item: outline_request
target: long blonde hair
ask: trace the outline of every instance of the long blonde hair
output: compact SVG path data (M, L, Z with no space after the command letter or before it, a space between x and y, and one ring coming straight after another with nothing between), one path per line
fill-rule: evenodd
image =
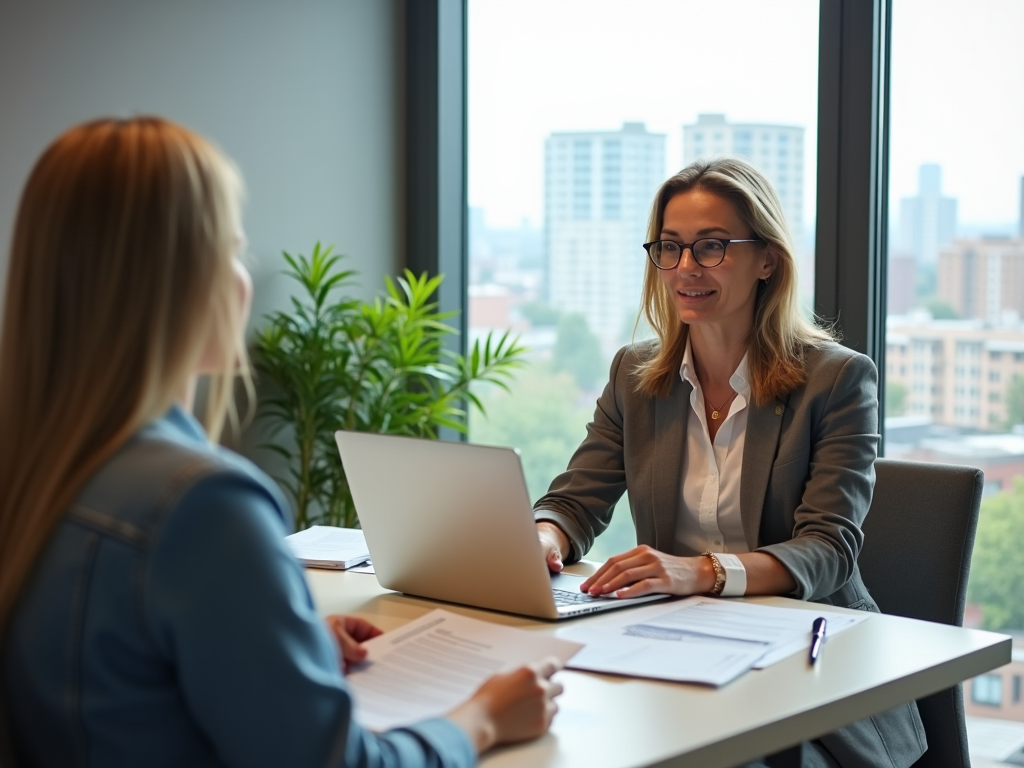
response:
M238 244L241 179L233 165L206 140L182 127L158 118L143 117L127 120L101 119L69 129L46 150L31 172L20 201L11 248L0 351L0 644L18 595L51 532L89 477L140 427L164 413L184 389L206 346L212 339L225 356L222 375L211 379L203 421L212 439L218 439L226 418L235 421L232 393L234 372L248 370L238 322L240 301L231 261Z
M752 230L750 237L764 239L778 258L769 282L761 282L757 292L753 330L748 343L748 361L754 402L762 405L792 390L805 380L804 356L807 348L832 340L830 332L814 325L803 316L799 306L796 267L791 238L779 198L768 180L752 166L741 160L732 158L698 159L664 183L656 194L649 221L648 240L661 238L665 207L675 195L697 189L712 193L732 203L741 218ZM648 260L643 287L641 309L659 341L650 357L641 361L636 368L637 390L650 396L665 397L677 378L687 340L688 326L680 320L669 292L653 264Z

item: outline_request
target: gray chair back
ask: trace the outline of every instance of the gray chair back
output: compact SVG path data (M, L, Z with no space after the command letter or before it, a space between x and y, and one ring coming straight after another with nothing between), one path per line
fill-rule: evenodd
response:
M971 558L985 477L980 468L880 459L875 462L876 482L871 507L864 524L865 542L858 561L863 580L883 613L962 626ZM930 747L916 765L922 768L966 768L970 766L961 685L917 700Z

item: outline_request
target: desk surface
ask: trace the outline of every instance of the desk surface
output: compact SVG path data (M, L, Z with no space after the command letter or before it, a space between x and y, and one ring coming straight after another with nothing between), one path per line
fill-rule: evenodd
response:
M482 763L487 768L534 766L565 768L637 768L641 766L694 766L727 768L823 734L906 701L928 695L1010 661L1010 638L997 634L875 614L869 619L829 639L816 666L810 667L801 653L765 670L751 671L720 690L565 670L558 674L565 687L551 733L533 742L489 753ZM373 575L307 570L307 577L319 612L358 614L388 632L438 607L478 619L550 634L565 622L553 623L413 598L382 589ZM748 599L754 602L816 611L815 604L775 597Z

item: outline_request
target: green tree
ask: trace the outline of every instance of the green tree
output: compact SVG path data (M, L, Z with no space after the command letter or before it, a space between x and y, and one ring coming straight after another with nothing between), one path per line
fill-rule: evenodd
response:
M557 325L561 314L559 310L546 303L537 301L526 302L518 306L518 310L522 315L526 319L535 327L553 327Z
M565 469L572 454L585 435L585 428L592 412L591 408L579 406L580 391L571 376L565 373L553 374L544 370L542 366L534 366L521 373L510 394L489 386L478 393L487 413L487 418L472 418L470 422L470 440L475 443L516 447L520 452L531 500L535 500L545 493L552 479Z
M517 447L520 451L531 501L535 501L546 492L552 480L565 470L572 455L585 436L585 428L593 413L592 400L586 399L581 403L582 392L567 373L553 374L536 365L522 372L508 394L491 387L477 392L486 409L486 418L475 415L470 421L470 440L475 443ZM588 559L602 562L610 556L635 546L635 532L625 495L617 506L611 525L597 540L592 550L586 555Z
M1007 417L1006 418L1005 427L1009 429L1018 424L1024 424L1024 377L1015 374L1010 382L1007 386L1005 394L1006 410Z
M566 314L559 319L556 341L552 355L552 367L555 372L565 371L572 375L579 387L590 392L603 378L607 370L607 366L603 358L599 340L589 327L583 314Z
M1021 542L1024 542L1024 478L1017 477L1012 489L983 500L974 549L967 600L981 605L983 628L991 630L1024 629L1024 558L1020 557Z
M936 297L931 297L924 301L924 305L929 311L934 319L938 320L951 319L960 319L960 315L951 304Z
M899 382L886 382L885 393L885 414L887 417L892 416L900 416L905 415L907 389L905 385Z

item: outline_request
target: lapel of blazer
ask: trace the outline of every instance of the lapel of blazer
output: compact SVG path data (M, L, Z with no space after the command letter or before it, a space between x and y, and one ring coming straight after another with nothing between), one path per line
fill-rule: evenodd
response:
M653 546L660 551L670 553L674 552L676 520L682 489L682 472L687 433L688 413L692 388L690 384L679 379L674 385L668 398L656 398L654 439L655 449L654 468L652 482L652 500L656 540Z
M743 455L741 489L741 516L746 542L752 552L759 545L759 531L762 513L773 462L776 454L788 397L775 400L762 406L752 406L749 414Z

